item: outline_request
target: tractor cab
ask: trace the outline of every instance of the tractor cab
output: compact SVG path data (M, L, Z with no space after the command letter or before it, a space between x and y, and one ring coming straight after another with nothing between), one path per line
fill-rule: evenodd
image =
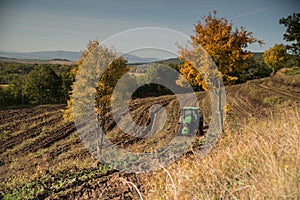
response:
M179 124L180 122L179 134L182 135L188 136L196 133L198 135L202 134L203 130L203 117L202 113L198 107L184 107L181 111Z

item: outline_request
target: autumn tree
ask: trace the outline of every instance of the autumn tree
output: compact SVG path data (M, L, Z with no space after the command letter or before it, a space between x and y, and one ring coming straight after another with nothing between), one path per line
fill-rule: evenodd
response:
M190 62L186 60L186 61L183 62L180 68L180 71L183 76L180 76L176 82L176 84L182 87L188 87L188 83L189 84L195 89L201 88L205 90L207 90L207 88L206 84L201 75Z
M84 94L87 91L79 91L81 86L86 88L83 90L90 90L92 93L95 89L95 110L98 116L101 124L102 122L103 124L104 116L108 111L111 101L111 97L114 87L117 83L117 82L124 73L128 71L127 62L123 57L116 57L116 53L110 49L107 48L100 45L98 41L90 41L87 46L86 50L82 51L82 55L78 62L78 68L71 73L77 74L80 70L85 77L76 80L77 82L77 95L81 92ZM70 121L74 119L72 108L73 101L74 85L70 98L68 101L68 109L64 113L64 118L66 121ZM101 74L101 77L97 77L98 81L94 86L94 83L84 83L88 80L95 78L97 74ZM101 66L97 68L98 58L102 64L102 62L106 63L105 59L109 57L110 58L105 66ZM92 67L88 67L88 65L84 62L93 62ZM81 69L85 67L87 69ZM84 100L84 96L82 97Z
M91 153L99 159L101 158L101 151L104 139L103 134L100 129L105 127L107 116L106 114L110 111L110 107L112 103L112 94L118 81L128 69L126 63L127 61L122 57L117 57L115 51L100 45L98 41L90 42L89 43L86 51L82 52L82 57L78 63L78 69L76 72L76 80L73 85L72 95L68 103L68 108L64 114L64 119L67 121L75 120L76 124L80 124L79 132L84 141L95 147L95 151Z
M264 61L269 68L272 69L272 74L274 75L275 72L279 69L285 66L287 59L288 55L285 48L283 44L275 44L274 47L270 47L269 49L264 52Z
M252 32L248 32L244 27L234 29L232 21L231 23L225 18L217 18L216 14L217 12L213 10L213 14L209 13L209 15L204 17L204 24L200 20L195 26L195 35L191 35L191 40L197 43L203 47L208 53L216 64L218 69L222 74L223 81L228 84L234 83L238 78L238 74L248 67L247 61L253 57L253 54L246 50L247 46L251 44L257 43L261 45L264 43L260 40L259 40L253 36ZM180 71L188 80L192 86L204 86L205 84L201 77L187 59L181 67Z
M78 67L71 70L71 75L72 73L75 77L76 76L78 69L82 67L84 61L88 56L99 44L99 42L97 41L89 41L85 50L81 51L81 56L77 63L78 65ZM67 108L64 112L64 114L63 116L65 121L73 121L74 119L72 108L72 104L73 100L72 98L73 88L73 84L72 86L72 90L71 90L69 99L67 102Z
M109 106L111 105L112 95L114 88L116 85L118 81L128 70L127 64L126 66L127 60L123 57L118 57L120 58L116 58L113 62L109 64L104 72L101 77L97 85L96 92L96 111L99 117L100 117L100 122L104 124L105 120L104 118L105 114L109 111ZM121 88L121 91L126 92L126 89L122 90Z

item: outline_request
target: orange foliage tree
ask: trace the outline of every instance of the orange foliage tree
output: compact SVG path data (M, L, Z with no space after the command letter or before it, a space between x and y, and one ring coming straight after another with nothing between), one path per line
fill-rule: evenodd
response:
M215 63L218 69L222 73L222 77L226 85L227 84L232 84L238 79L238 75L241 71L245 70L248 66L246 62L254 56L246 49L249 44L257 43L261 45L263 44L263 41L258 39L254 37L252 32L248 32L244 27L238 28L233 29L233 23L228 21L226 18L217 18L216 13L218 12L214 11L204 18L204 24L200 20L195 26L195 35L191 35L192 42L195 42L203 47L208 53L211 57ZM180 69L180 71L193 87L200 87L198 86L206 87L201 76L189 62L190 61L185 60ZM179 78L178 84L183 85Z

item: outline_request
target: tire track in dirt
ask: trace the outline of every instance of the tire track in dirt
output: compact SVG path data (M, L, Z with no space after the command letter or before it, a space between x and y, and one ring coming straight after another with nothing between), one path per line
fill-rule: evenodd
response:
M271 87L266 85L262 83L261 84L257 84L257 86L268 91L269 92L271 92L275 94L280 94L280 95L289 97L300 102L300 95L296 95L290 92L285 92L289 90L284 91L279 89L277 89L273 87L271 89Z
M263 111L263 109L257 101L256 100L258 99L253 99L248 95L246 90L244 90L246 89L241 87L234 90L230 90L226 92L228 92L227 95L228 104L234 105L233 106L233 110L237 112L239 116L245 118L243 119L248 119L255 114L257 117L261 117L264 116ZM253 102L256 102L256 105L253 104Z

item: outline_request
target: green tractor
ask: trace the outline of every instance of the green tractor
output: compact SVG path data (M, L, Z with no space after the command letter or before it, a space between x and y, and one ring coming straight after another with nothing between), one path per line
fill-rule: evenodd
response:
M179 134L184 136L188 136L196 134L197 135L203 135L203 115L199 108L197 107L184 107L181 111L180 119L179 123L180 125L179 130Z

